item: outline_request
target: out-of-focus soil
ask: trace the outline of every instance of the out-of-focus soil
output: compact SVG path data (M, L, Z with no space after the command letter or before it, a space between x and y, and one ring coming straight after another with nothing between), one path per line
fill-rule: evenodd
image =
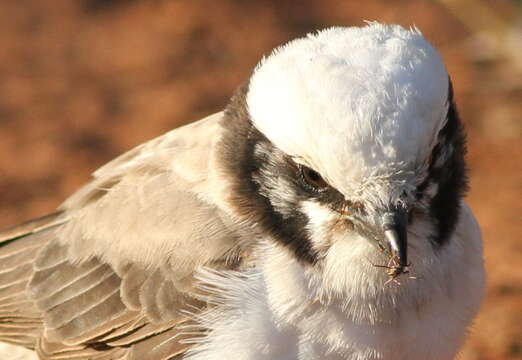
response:
M473 34L438 2L424 0L308 1L241 1L65 0L19 0L0 2L0 227L7 227L25 219L49 213L88 178L92 171L121 152L179 125L221 110L236 87L246 80L257 61L273 47L297 36L331 25L362 25L364 19L418 26L442 54L452 77L460 112L468 128L471 189L468 199L483 229L489 282L486 301L462 354L462 359L522 359L522 289L521 188L522 76L510 61L494 54L495 50L474 47ZM500 16L513 17L512 3L494 0Z

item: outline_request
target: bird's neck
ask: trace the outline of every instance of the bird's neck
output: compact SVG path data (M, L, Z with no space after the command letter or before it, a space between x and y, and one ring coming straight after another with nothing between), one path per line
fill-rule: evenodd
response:
M306 316L320 309L327 309L338 312L348 319L356 316L359 323L391 322L399 316L402 310L413 306L418 307L422 297L418 291L411 291L416 287L415 278L405 275L393 280L387 274L386 269L380 267L382 260L380 254L376 255L374 249L356 259L349 259L345 257L339 260L347 264L329 264L325 261L314 266L298 261L288 250L278 246L269 245L264 250L262 269L263 277L267 287L267 295L270 306L281 319L290 321L299 314Z
M452 306L451 300L436 287L441 283L410 278L406 275L398 278L396 282L390 280L384 269L375 267L367 261L351 262L351 268L343 282L341 273L333 274L324 269L309 269L308 265L297 262L290 253L271 247L263 258L262 275L264 283L267 306L275 318L274 322L283 328L293 329L303 337L309 339L319 339L319 343L310 346L317 349L317 359L328 353L344 354L331 359L452 359L461 341L462 325L458 319L453 325L453 320L444 315L447 308ZM441 344L439 349L432 349L430 341ZM448 342L447 335L454 337Z

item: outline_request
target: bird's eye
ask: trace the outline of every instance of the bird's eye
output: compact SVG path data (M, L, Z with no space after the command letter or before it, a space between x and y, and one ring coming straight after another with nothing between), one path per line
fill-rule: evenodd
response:
M299 167L299 176L301 180L306 188L315 192L320 192L325 191L328 187L328 185L318 172L305 166L301 165Z

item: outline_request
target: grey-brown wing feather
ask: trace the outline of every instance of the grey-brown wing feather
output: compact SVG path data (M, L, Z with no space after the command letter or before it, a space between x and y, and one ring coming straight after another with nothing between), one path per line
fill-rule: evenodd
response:
M221 115L217 114L194 124L176 130L124 154L96 172L94 180L65 202L60 213L25 224L0 235L0 312L0 339L35 349L42 359L172 359L183 354L187 347L187 337L195 335L184 334L179 328L190 321L184 311L205 307L203 303L194 297L195 286L194 273L200 265L227 267L231 258L236 259L246 242L239 240L239 227L225 211L215 204L213 192L219 187L212 178L211 154L215 140L219 137Z
M37 232L44 229L48 229L58 225L62 224L66 221L61 212L57 212L39 218L28 221L5 230L0 232L0 244L4 244L7 242L15 240L20 237L24 237Z

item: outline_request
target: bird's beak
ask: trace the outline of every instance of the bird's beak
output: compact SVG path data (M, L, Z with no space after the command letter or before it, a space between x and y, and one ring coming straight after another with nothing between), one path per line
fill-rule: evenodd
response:
M395 207L384 214L383 221L383 225L384 235L392 255L397 257L399 261L399 265L402 267L407 267L408 265L407 249L408 245L407 236L408 214L406 210L400 207Z

